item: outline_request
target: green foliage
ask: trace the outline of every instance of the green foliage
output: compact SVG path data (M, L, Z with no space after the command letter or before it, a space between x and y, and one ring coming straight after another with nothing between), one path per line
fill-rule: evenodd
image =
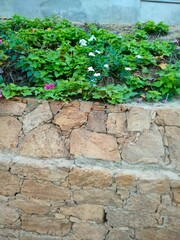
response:
M144 23L139 23L139 22L136 24L136 28L139 29L140 29L146 32L146 33L152 35L150 34L157 35L164 35L168 34L169 30L169 26L163 23L164 22L160 22L157 24L156 25L154 21L148 21Z
M149 34L158 35L168 34L168 26L161 22L157 24L151 21L143 24L137 22L133 34L127 34L122 37L100 28L92 24L87 24L81 27L76 26L64 19L60 21L57 17L41 19L36 18L31 20L23 17L15 16L10 20L0 22L0 57L0 93L6 98L10 98L16 96L35 96L42 99L69 100L77 98L81 98L87 100L97 100L114 104L126 102L138 98L147 101L157 101L173 97L180 92L180 61L176 43L161 41L158 38L154 40L149 37ZM52 88L45 87L48 84L53 84Z

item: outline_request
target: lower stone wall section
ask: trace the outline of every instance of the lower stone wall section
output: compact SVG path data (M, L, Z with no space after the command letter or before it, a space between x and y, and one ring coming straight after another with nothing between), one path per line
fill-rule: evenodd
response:
M119 167L114 163L99 161L98 165L94 166L92 162L80 159L70 160L55 159L47 160L23 157L12 155L1 155L0 156L0 240L23 240L133 240L179 240L180 232L180 179L177 173L172 171L149 166L145 167L128 165Z

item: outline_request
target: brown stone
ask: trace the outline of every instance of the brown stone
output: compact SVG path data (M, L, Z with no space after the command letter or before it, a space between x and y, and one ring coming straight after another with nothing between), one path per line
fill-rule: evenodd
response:
M20 187L19 184L19 180L17 176L10 174L10 172L1 171L0 169L0 194L8 196L8 195L12 195L11 196L18 192L19 192Z
M32 199L32 198L30 199L24 196L17 196L16 198L9 202L9 204L12 208L13 207L21 209L24 213L31 214L35 214L39 215L48 214L46 213L50 212L50 202L48 205L46 201L46 203L42 200Z
M173 188L172 190L173 196L173 200L175 203L180 204L180 188Z
M83 168L77 168L72 170L69 176L69 181L72 187L74 185L78 187L86 187L88 186L100 188L105 188L111 185L112 183L112 178L108 171L102 170L91 169Z
M87 113L81 111L74 107L65 107L67 108L63 108L57 115L55 115L54 119L54 123L60 126L61 130L64 131L69 131L73 129L74 128L78 128L82 126L87 120Z
M126 117L125 113L110 113L108 114L107 125L107 130L108 134L112 134L119 135L123 134L125 131L125 127Z
M163 206L162 210L161 211L161 215L164 216L169 217L173 217L177 219L180 219L180 211L178 207L172 206Z
M94 102L93 107L92 105L92 110L97 111L104 111L106 109L107 105L99 102Z
M50 101L49 103L51 111L54 115L58 113L62 108L64 104L62 101Z
M59 236L55 236L45 235L44 234L42 235L30 232L22 231L20 233L20 238L18 239L23 240L67 240L64 238ZM71 239L66 239L69 240Z
M171 228L166 227L162 228L162 227L160 228L149 228L138 230L136 232L136 239L139 240L171 240L179 240L179 230L175 230Z
M132 240L132 238L130 232L123 230L116 229L112 229L108 234L106 238L106 240L122 240L120 239L125 240Z
M16 101L6 100L1 100L0 103L0 113L3 114L7 114L12 115L21 116L26 107L26 104Z
M129 142L125 143L123 148L122 155L123 160L128 162L131 163L137 163L141 162L146 163L162 163L164 155L164 150L162 138L158 130L159 129L154 128L150 131L146 131L140 136L138 140L131 142Z
M148 195L144 195L138 194L133 195L131 194L130 198L128 198L127 202L124 208L124 209L129 211L146 212L156 212L157 209L160 204L160 196L157 194L149 193Z
M134 175L126 174L118 174L115 176L116 182L117 187L121 189L121 188L130 189L135 187L136 185L136 177Z
M64 182L66 179L68 175L68 170L62 170L58 168L55 166L50 165L46 165L45 162L41 162L40 160L27 159L30 161L28 163L24 161L23 164L21 161L20 163L18 162L12 166L11 171L14 174L25 177L29 179L36 179L48 181L53 181Z
M84 204L73 207L68 207L68 206L60 208L60 211L63 215L68 216L73 216L82 220L89 221L94 221L98 223L103 223L104 221L104 211L103 207L99 205L87 204Z
M180 109L170 108L167 108L163 109L157 109L156 111L157 115L157 119L156 121L158 125L165 126L171 126L180 127Z
M0 224L5 225L7 227L13 227L11 228L19 227L20 225L19 213L18 213L16 209L10 207L2 204L2 206L0 203Z
M82 223L76 224L76 222L73 226L73 230L75 235L81 239L92 240L100 240L105 239L105 235L107 234L108 231L109 230L104 227L106 226L91 224L86 223Z
M80 104L80 111L89 113L91 110L93 103L91 102L85 101L81 101Z
M166 133L168 144L170 156L170 158L172 162L172 163L176 165L177 170L180 170L180 163L179 159L180 155L180 128L174 127L166 127Z
M51 124L46 124L44 125L39 127L33 130L24 137L19 147L19 152L20 154L25 156L42 157L46 157L50 158L55 157L67 157L68 153L65 146L63 138L60 134L59 130L54 126Z
M151 193L165 194L170 192L169 180L167 178L163 178L161 179L140 179L140 181L139 185L140 191L142 194Z
M70 153L75 157L95 158L96 159L109 160L116 161L120 160L120 154L118 148L118 146L116 140L113 136L110 136L105 134L92 132L83 129L79 129L77 130L73 130L70 137Z
M13 150L17 147L18 143L18 138L22 125L15 117L7 116L4 116L0 117L0 149L5 150L3 149Z
M32 197L43 199L50 199L54 200L63 201L67 200L70 198L70 194L69 190L59 186L53 184L48 182L37 182L33 180L25 180L22 187L21 193L27 196Z
M35 215L22 215L22 229L35 232L42 234L47 234L51 235L60 236L60 237L65 235L68 234L71 228L71 226L70 222L67 221L69 220L60 220L50 217Z
M155 112L150 109L147 109L140 107L135 106L137 107L132 107L130 111L127 115L127 125L128 131L138 131L142 132L144 130L149 130L150 126L150 125L152 121L155 116Z
M157 225L157 221L156 220L159 216L158 214L154 213L150 213L147 211L123 211L123 209L110 207L111 208L107 208L106 213L107 213L106 218L107 216L107 224L112 227L114 228L125 227L135 228L144 227L152 227Z
M35 128L43 124L44 123L46 123L51 120L53 116L50 110L50 108L48 102L44 102L37 107L37 108L26 115L25 116L23 119L23 130L25 134Z
M97 132L106 133L106 120L107 118L104 111L94 111L90 112L90 113L88 117L88 121L86 127L88 129L92 131Z
M91 190L85 189L81 190L77 190L73 192L73 197L75 201L79 204L91 204L107 206L117 206L122 207L122 201L120 196L114 192L109 190L102 189L98 189L94 188L95 189L89 189Z

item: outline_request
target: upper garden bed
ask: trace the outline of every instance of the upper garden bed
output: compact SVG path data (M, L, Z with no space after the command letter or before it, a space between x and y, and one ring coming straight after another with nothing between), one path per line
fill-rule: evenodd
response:
M153 22L148 22L144 24L136 24L132 33L121 36L110 32L97 26L91 24L87 24L81 27L76 26L65 20L59 20L56 18L34 19L30 20L19 16L14 16L11 20L1 21L0 24L0 97L10 98L16 96L31 96L44 99L65 100L70 100L76 98L87 100L98 100L115 104L134 100L143 101L162 101L171 99L180 93L180 55L179 38L172 41L163 41L157 38L168 33L168 26L162 23L156 24Z

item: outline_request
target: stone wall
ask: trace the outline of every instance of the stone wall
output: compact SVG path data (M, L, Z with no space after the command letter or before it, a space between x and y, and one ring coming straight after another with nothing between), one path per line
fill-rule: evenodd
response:
M119 105L115 106L91 102L75 101L68 103L40 101L29 99L15 99L10 101L0 100L0 240L19 240L133 240L179 240L180 230L180 178L179 174L180 166L180 106L178 102L174 104L136 105Z

